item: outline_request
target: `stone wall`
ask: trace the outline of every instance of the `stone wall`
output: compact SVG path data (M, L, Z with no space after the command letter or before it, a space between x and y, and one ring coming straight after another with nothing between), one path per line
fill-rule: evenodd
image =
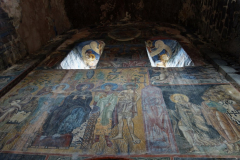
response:
M2 35L7 35L1 42L1 54L0 69L10 65L28 53L33 53L39 49L51 39L60 34L70 29L71 25L75 28L79 28L87 26L95 26L113 24L120 21L124 23L128 21L147 21L163 23L163 22L175 24L180 24L186 27L188 31L192 31L202 36L204 40L210 42L223 51L231 53L236 56L239 56L240 44L240 25L239 21L240 13L240 0L166 0L80 0L42 0L38 1L34 0L3 0L0 2L1 8L1 25L5 25L1 32Z
M7 38L6 37L7 41L1 39L3 45L9 47L5 47L4 56L6 58L1 58L2 61L4 61L4 65L0 61L0 69L8 66L26 55L26 52L20 51L13 47L17 40L21 46L25 47L26 51L31 54L35 52L48 42L50 40L60 34L70 29L71 25L65 13L64 0L43 0L39 1L33 0L2 0L0 3L2 15L6 15L1 17L1 24L3 21L5 25L5 29L1 31L1 34L9 34L10 30L14 36L7 36L10 37L15 37L13 38Z
M26 55L26 52L25 47L21 41L20 42L20 38L17 34L12 22L12 20L5 11L0 8L0 51L0 70L1 70L5 69L14 64L17 60Z
M189 28L187 29L192 29L204 37L206 41L210 42L223 51L231 53L236 56L239 56L240 44L239 46L240 40L240 21L239 23L240 17L240 0L182 0L182 8L179 13L179 22Z

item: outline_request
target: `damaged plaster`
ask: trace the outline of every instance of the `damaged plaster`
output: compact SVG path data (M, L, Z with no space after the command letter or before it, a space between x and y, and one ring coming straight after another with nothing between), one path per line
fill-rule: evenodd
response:
M60 34L70 29L71 25L65 12L64 0L43 0L39 1L29 0L2 0L0 4L1 7L8 16L7 23L11 23L14 27L13 31L15 35L13 39L10 38L8 42L4 42L4 46L5 45L11 46L4 52L4 60L7 65L8 66L15 62L26 55L26 51L30 53L30 54L35 52L48 42L50 40ZM25 47L25 52L22 51L18 53L12 53L15 52L19 52L15 50L16 47L12 45L16 43L17 42L21 49ZM13 37L12 35L8 37ZM9 42L11 45L8 45Z

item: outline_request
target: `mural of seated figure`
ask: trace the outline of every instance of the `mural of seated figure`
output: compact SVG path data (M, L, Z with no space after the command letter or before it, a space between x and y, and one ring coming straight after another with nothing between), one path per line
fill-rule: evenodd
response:
M192 66L194 65L191 59L178 42L174 40L166 39L162 39L164 40L148 40L145 42L147 51L151 64L152 67L179 67Z
M82 42L76 45L71 51L64 59L61 63L60 66L62 69L95 69L102 53L105 46L105 44L103 41L97 40L92 40L88 41Z

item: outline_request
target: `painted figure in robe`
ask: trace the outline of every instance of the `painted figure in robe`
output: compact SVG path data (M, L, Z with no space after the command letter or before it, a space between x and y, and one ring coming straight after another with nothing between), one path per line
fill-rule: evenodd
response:
M63 104L55 109L48 117L48 118L43 126L43 129L44 135L65 134L70 133L70 135L72 131L86 121L91 110L90 105L90 104L92 100L92 93L88 90L93 87L93 85L87 84L80 84L76 87L77 91L72 93L67 97L64 100Z
M172 52L171 48L167 45L161 40L153 41L149 40L146 42L146 46L149 52L151 57L154 58L158 57L156 58L159 60L155 62L157 62L156 65L158 67L166 67L166 65L167 61L171 58L172 54Z
M170 96L170 100L175 103L176 112L173 114L176 119L178 119L178 126L181 131L186 139L192 147L190 151L199 151L198 145L199 146L213 146L217 144L218 144L217 139L211 138L210 134L213 133L213 132L210 127L208 127L204 118L202 115L201 111L201 107L197 105L190 102L189 103L189 99L186 95L180 94L174 94Z
M234 152L239 152L239 147L237 143L240 141L240 128L237 122L239 122L239 111L238 111L233 107L234 101L230 100L222 100L218 102L219 103L212 101L206 101L202 103L202 110L203 114L206 119L208 124L213 126L218 132L225 140L223 141L226 145L229 153Z
M113 110L114 110L117 103L117 95L112 91L114 90L118 87L116 84L112 83L106 83L101 86L102 90L103 89L105 90L102 92L96 93L94 100L96 104L100 109L100 115L95 126L95 132L94 130L95 139L95 143L100 141L99 140L100 136L104 136L106 143L108 147L111 147L113 144L110 139L110 135L112 126L112 116Z
M49 86L42 89L35 96L39 98L34 100L38 102L35 109L29 117L28 119L30 119L23 124L24 125L28 124L28 125L23 134L28 136L22 136L21 138L21 142L26 142L24 143L19 143L15 145L14 149L23 149L27 147L31 144L36 135L40 135L42 131L42 126L45 122L48 116L55 108L55 107L60 105L64 99L65 97L64 90L65 90L70 86L67 84L63 83L53 86Z

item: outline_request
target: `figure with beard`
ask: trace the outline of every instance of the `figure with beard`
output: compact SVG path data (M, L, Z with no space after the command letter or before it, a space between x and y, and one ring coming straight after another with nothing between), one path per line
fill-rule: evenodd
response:
M123 139L123 127L124 125L123 120L126 119L129 130L134 144L138 144L142 141L135 135L134 130L134 124L132 119L138 114L137 111L137 102L140 98L140 96L138 92L136 91L137 85L135 84L129 83L124 85L125 90L121 91L118 95L119 100L116 108L118 116L118 135L112 138L115 139Z
M92 100L92 94L89 90L93 88L93 84L80 84L76 87L77 91L75 92L74 92L67 97L65 99L62 105L57 108L54 112L52 112L43 126L43 129L44 135L48 135L63 134L71 133L74 129L78 127L87 120L88 116L91 111L90 104Z
M190 102L189 103L189 99L186 95L180 94L173 94L170 96L170 100L175 103L175 106L176 110L174 116L178 121L178 126L181 131L188 142L192 147L190 150L190 152L196 151L200 151L198 146L213 146L218 144L218 141L212 137L210 137L210 134L214 131L207 125L205 120L201 113L201 107L197 105Z
M214 127L218 132L224 139L223 143L225 143L227 147L227 151L228 153L239 152L240 148L239 149L240 133L240 128L238 124L236 122L239 114L237 110L234 109L234 107L237 107L237 103L235 101L227 99L222 100L218 102L218 103L205 96L201 97L205 100L202 104L202 110L203 114L206 119L208 124Z

